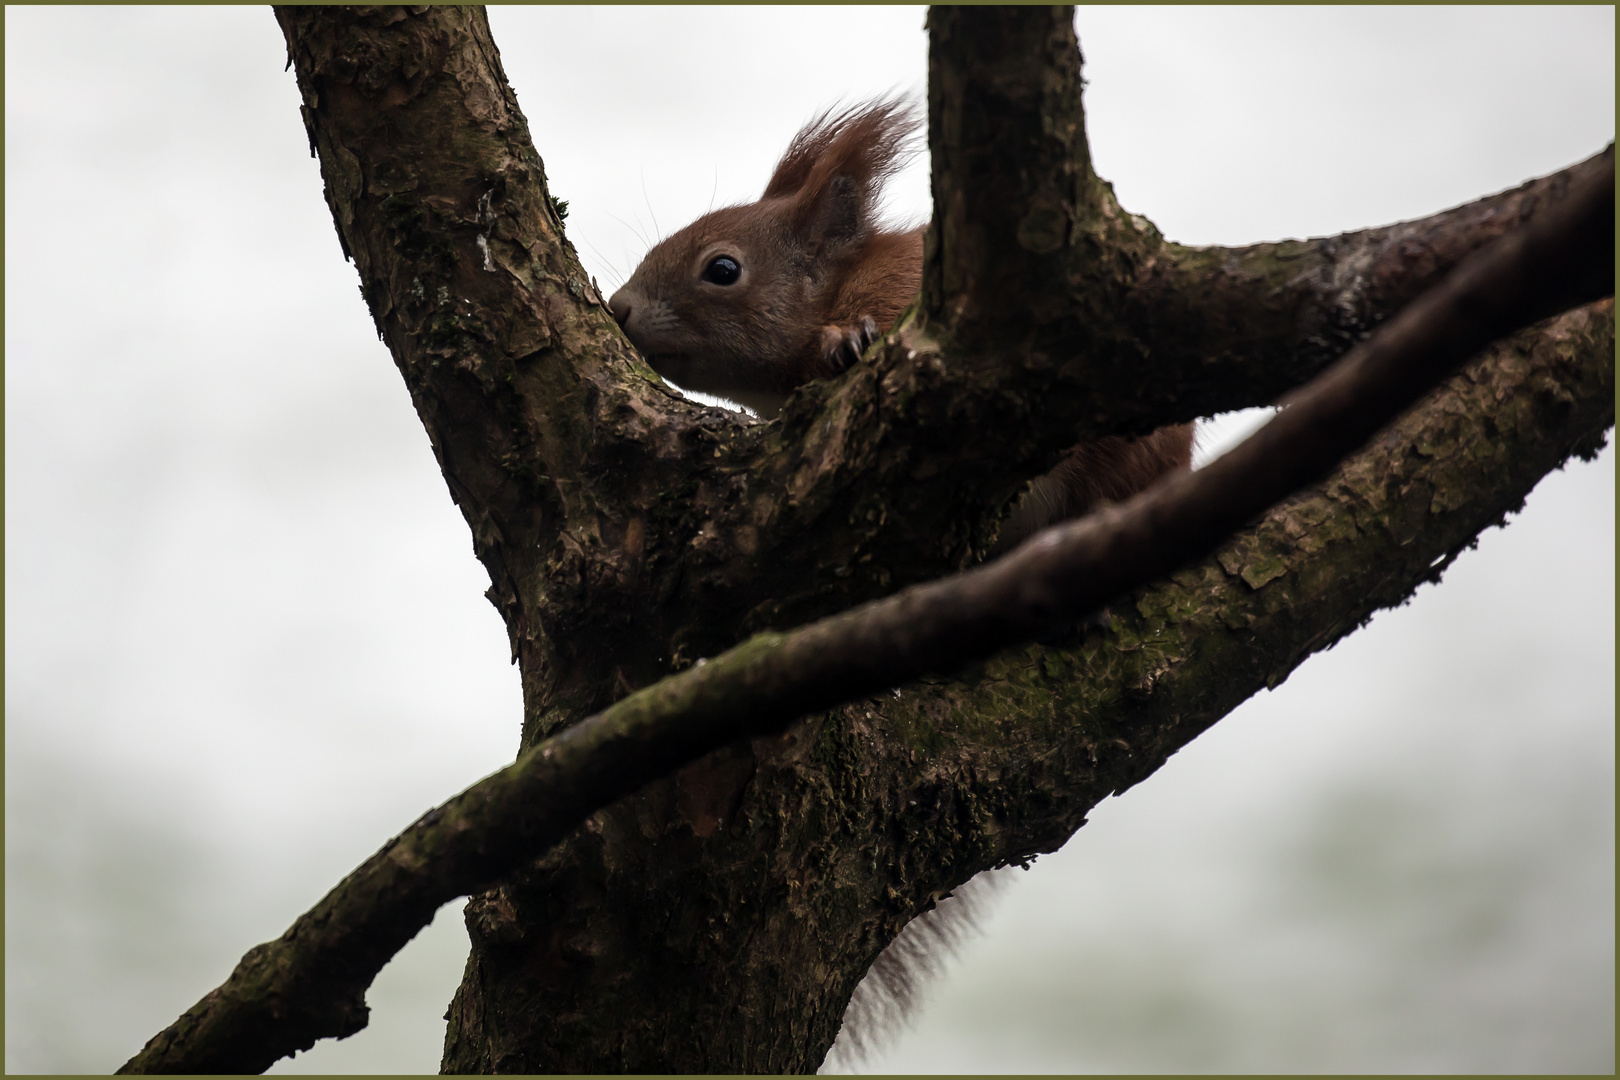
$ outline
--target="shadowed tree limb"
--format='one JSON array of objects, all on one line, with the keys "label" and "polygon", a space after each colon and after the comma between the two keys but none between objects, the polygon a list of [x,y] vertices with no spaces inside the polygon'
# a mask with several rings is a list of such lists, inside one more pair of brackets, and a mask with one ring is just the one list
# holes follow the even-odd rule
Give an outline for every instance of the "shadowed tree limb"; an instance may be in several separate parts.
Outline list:
[{"label": "shadowed tree limb", "polygon": [[[384,963],[429,920],[438,905],[487,884],[570,833],[586,816],[674,768],[738,739],[778,732],[791,720],[929,673],[945,673],[996,649],[1045,634],[1081,613],[1214,550],[1241,522],[1325,472],[1491,338],[1557,308],[1569,293],[1613,294],[1613,163],[1557,209],[1474,259],[1301,393],[1259,435],[1200,473],[1173,479],[1123,505],[1041,535],[995,564],[879,601],[786,635],[766,635],[638,693],[528,751],[517,762],[430,813],[364,864],[278,940],[251,950],[231,976],[122,1068],[126,1072],[257,1071],[322,1036],[350,1035],[365,1024],[364,990]],[[1554,462],[1573,449],[1589,449],[1613,419],[1612,363],[1589,343],[1604,340],[1601,328],[1574,360],[1555,348],[1546,368],[1569,367],[1578,385],[1546,420]],[[1045,847],[1050,838],[1011,830],[991,860]],[[1264,523],[1227,568],[1257,589],[1268,580],[1240,553],[1264,541]],[[1338,633],[1296,644],[1280,675]],[[1579,319],[1599,318],[1612,351],[1612,303]],[[1141,757],[1154,767],[1174,746]],[[1535,423],[1524,423],[1518,437],[1537,435]]]}]

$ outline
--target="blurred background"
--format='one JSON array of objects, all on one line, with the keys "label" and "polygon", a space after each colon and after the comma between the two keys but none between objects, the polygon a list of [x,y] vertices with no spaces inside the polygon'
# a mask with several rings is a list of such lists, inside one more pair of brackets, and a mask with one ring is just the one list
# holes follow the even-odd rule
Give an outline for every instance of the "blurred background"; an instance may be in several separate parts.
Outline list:
[{"label": "blurred background", "polygon": [[[333,232],[278,29],[266,8],[5,9],[6,1070],[109,1072],[395,832],[428,808],[509,761],[518,741],[519,686],[483,572]],[[1612,1072],[1614,1067],[1614,454],[1547,477],[1506,529],[1492,530],[1445,577],[1239,709],[1132,792],[1104,803],[1065,849],[1005,879],[984,926],[889,1049],[852,1067],[877,1071]],[[1323,234],[1426,215],[1585,159],[1614,137],[1613,8],[1134,8],[1081,11],[1093,159],[1125,204],[1183,243],[1234,243]],[[791,134],[828,103],[926,87],[921,9],[501,9],[490,12],[501,53],[585,265],[610,292],[654,238],[716,205],[754,199]],[[433,1072],[467,944],[456,903],[387,968],[371,992],[371,1028],[278,1065],[277,1071]],[[929,215],[925,155],[892,185],[892,214],[921,222]]]}]

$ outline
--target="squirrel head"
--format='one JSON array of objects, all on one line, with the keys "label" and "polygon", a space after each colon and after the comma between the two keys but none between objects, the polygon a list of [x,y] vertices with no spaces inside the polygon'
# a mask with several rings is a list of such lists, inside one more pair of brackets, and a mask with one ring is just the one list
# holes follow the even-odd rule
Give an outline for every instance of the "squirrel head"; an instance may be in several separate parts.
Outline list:
[{"label": "squirrel head", "polygon": [[875,229],[875,209],[884,181],[902,165],[919,122],[908,102],[881,99],[815,118],[792,139],[758,202],[714,210],[657,243],[608,303],[614,317],[656,371],[685,387],[733,398],[758,409],[750,395],[777,402],[810,376],[800,359],[813,354],[832,299],[860,259]]}]

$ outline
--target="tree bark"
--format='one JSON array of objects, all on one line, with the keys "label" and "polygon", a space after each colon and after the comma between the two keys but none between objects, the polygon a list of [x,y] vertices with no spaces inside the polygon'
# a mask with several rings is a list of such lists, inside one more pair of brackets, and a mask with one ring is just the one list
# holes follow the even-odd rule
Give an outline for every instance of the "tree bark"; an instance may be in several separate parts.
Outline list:
[{"label": "tree bark", "polygon": [[1595,453],[1613,419],[1613,317],[1611,301],[1576,311],[1498,346],[1323,483],[1285,502],[1208,559],[1112,608],[1111,629],[1059,643],[1011,649],[955,678],[937,678],[832,711],[778,737],[717,753],[591,819],[582,842],[558,848],[533,869],[468,905],[475,948],[451,1014],[445,1071],[810,1071],[820,1065],[859,977],[906,923],[982,869],[1022,862],[1063,845],[1097,802],[1146,778],[1177,749],[1261,688],[1278,686],[1296,665],[1439,575],[1486,528],[1517,508],[1536,480],[1575,453]]},{"label": "tree bark", "polygon": [[[522,673],[525,747],[760,630],[786,628],[977,562],[1019,486],[1083,436],[1134,432],[1271,399],[1319,371],[1476,249],[1557,203],[1598,161],[1428,220],[1336,238],[1231,250],[1178,248],[1119,205],[1088,163],[1072,16],[1067,10],[935,9],[929,110],[936,204],[920,301],[861,366],[795,396],[778,422],[761,424],[673,396],[625,342],[568,245],[481,9],[278,8],[337,230],[473,535]],[[1060,847],[1099,799],[1132,786],[1239,702],[1430,579],[1571,454],[1592,454],[1613,421],[1612,300],[1553,318],[1490,349],[1321,484],[1283,502],[1208,558],[1112,606],[1111,628],[1006,651],[952,678],[933,678],[709,755],[593,816],[576,834],[468,905],[473,952],[449,1016],[446,1072],[814,1071],[863,972],[906,922],[974,874]]]}]

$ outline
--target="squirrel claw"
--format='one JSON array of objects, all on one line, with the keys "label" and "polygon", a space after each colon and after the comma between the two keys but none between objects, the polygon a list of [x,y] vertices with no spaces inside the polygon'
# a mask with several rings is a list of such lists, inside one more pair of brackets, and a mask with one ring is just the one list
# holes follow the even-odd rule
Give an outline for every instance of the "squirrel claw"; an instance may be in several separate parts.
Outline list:
[{"label": "squirrel claw", "polygon": [[821,345],[823,356],[828,362],[829,374],[841,373],[853,364],[859,361],[866,349],[878,336],[878,327],[871,317],[863,317],[857,325],[844,327],[829,325],[822,328]]}]

